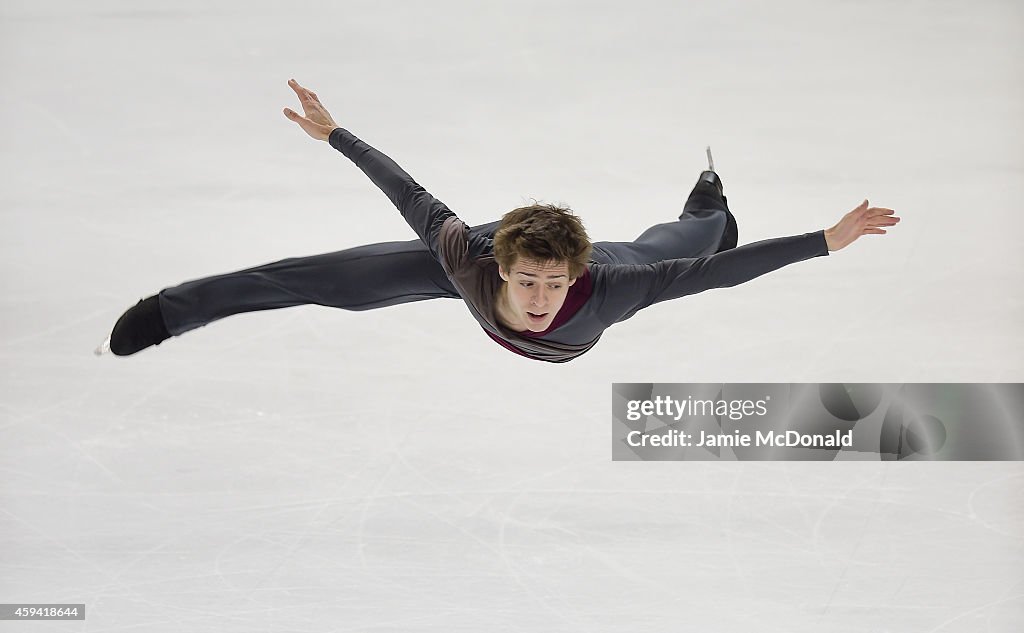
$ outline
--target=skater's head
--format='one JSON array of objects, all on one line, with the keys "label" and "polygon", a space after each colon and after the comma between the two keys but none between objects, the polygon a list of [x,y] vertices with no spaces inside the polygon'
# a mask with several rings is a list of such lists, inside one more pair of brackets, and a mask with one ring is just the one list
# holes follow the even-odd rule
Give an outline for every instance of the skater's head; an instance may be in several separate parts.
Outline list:
[{"label": "skater's head", "polygon": [[527,259],[548,264],[559,263],[567,265],[570,280],[581,276],[590,258],[592,247],[581,220],[568,208],[547,204],[534,204],[514,209],[504,215],[494,235],[493,248],[495,259],[503,270],[510,271],[519,259]]},{"label": "skater's head", "polygon": [[494,255],[499,267],[499,273],[506,282],[499,310],[511,324],[534,331],[542,331],[548,328],[564,302],[569,288],[584,271],[593,248],[580,219],[568,209],[551,205],[535,204],[516,209],[505,214],[494,236]]}]

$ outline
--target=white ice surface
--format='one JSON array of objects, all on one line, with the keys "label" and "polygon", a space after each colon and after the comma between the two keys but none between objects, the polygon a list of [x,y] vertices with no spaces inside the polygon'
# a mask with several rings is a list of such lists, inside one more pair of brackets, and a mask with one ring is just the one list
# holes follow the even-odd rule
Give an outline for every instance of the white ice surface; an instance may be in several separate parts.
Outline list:
[{"label": "white ice surface", "polygon": [[[933,633],[1024,630],[1024,468],[1018,463],[626,463],[609,461],[612,382],[1023,382],[1024,16],[1019,2],[470,2],[4,2],[0,5],[0,281],[0,602],[85,602],[85,622],[0,622],[0,631],[178,632],[321,631],[891,631]],[[432,301],[360,313],[308,306],[228,318],[127,359],[91,355],[124,308],[168,285],[289,257],[415,236],[380,191],[344,156],[302,134],[280,111],[298,104],[285,82],[291,76],[314,88],[340,124],[388,154],[471,225],[487,222],[533,198],[572,205],[597,240],[627,240],[677,214],[711,147],[739,225],[741,243],[829,227],[862,200],[896,209],[903,221],[886,236],[866,236],[845,250],[782,269],[748,284],[660,304],[611,329],[591,352],[564,366],[525,361],[493,344],[458,301]]]}]

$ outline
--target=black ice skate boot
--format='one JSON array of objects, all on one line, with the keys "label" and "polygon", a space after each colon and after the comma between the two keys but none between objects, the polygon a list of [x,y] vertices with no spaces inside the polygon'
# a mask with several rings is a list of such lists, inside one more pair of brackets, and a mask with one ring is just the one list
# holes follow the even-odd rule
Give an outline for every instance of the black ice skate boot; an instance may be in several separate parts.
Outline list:
[{"label": "black ice skate boot", "polygon": [[726,213],[726,225],[723,235],[716,252],[720,252],[735,248],[738,242],[738,232],[736,220],[728,207],[727,198],[724,194],[724,189],[721,179],[715,171],[710,146],[706,150],[710,169],[702,172],[695,187],[694,192],[705,194],[721,201]]},{"label": "black ice skate boot", "polygon": [[[716,252],[720,252],[732,249],[736,247],[738,242],[738,230],[735,218],[729,209],[726,196],[720,195],[725,207],[726,217],[726,226],[720,243]],[[713,175],[716,182],[715,185],[721,193],[722,190],[721,181],[714,172],[705,172],[703,173]]]},{"label": "black ice skate boot", "polygon": [[695,187],[695,191],[709,195],[720,200],[727,206],[727,199],[724,195],[724,189],[720,178],[715,171],[712,155],[709,145],[706,150],[709,166],[708,170],[702,172]]},{"label": "black ice skate boot", "polygon": [[724,189],[720,178],[716,172],[708,170],[702,172],[695,187],[695,191],[709,195],[727,204],[727,200],[724,194]]},{"label": "black ice skate boot", "polygon": [[115,324],[109,339],[109,350],[119,356],[128,356],[153,345],[158,345],[171,336],[165,327],[157,294],[140,301],[124,313]]}]

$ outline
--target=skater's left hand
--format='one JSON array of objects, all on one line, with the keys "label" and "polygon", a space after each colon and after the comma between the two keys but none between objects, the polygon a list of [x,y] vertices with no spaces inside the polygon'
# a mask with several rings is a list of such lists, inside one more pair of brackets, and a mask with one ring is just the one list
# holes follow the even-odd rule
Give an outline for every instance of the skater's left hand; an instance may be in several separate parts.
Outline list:
[{"label": "skater's left hand", "polygon": [[834,226],[824,232],[827,245],[829,251],[837,251],[852,243],[862,235],[871,234],[886,234],[887,231],[879,227],[886,226],[893,226],[899,222],[900,218],[893,215],[895,210],[884,208],[867,206],[869,201],[865,199],[858,207],[849,212]]},{"label": "skater's left hand", "polygon": [[284,115],[291,120],[296,122],[308,135],[317,140],[327,140],[331,132],[338,127],[329,113],[320,102],[315,93],[299,85],[295,80],[291,79],[287,84],[296,92],[306,117],[300,115],[289,108],[283,108]]}]

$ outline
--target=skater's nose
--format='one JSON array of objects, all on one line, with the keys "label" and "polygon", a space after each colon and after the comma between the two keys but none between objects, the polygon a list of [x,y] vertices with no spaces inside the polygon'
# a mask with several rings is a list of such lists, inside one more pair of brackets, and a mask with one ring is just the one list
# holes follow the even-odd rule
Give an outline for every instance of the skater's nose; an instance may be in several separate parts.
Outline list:
[{"label": "skater's nose", "polygon": [[537,287],[531,298],[532,305],[536,307],[541,308],[547,305],[548,301],[546,291],[541,287]]}]

